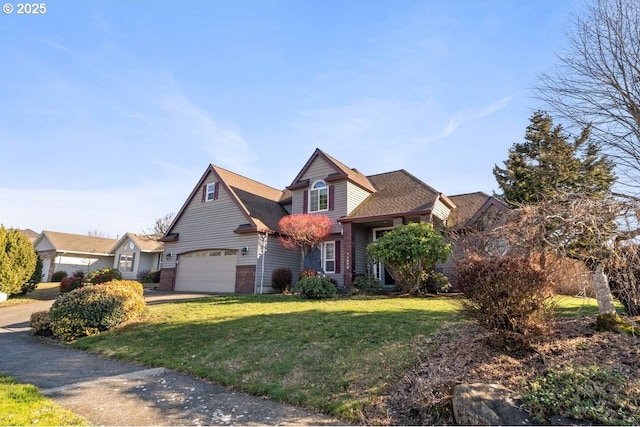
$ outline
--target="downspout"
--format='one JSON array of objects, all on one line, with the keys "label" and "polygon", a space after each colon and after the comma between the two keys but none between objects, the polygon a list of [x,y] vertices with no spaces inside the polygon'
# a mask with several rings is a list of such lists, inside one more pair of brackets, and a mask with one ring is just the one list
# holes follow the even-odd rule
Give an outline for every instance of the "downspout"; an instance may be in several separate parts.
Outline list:
[{"label": "downspout", "polygon": [[263,294],[264,280],[265,258],[266,258],[267,246],[268,234],[266,233],[263,235],[259,235],[259,246],[261,254],[261,268],[260,279],[259,294]]}]

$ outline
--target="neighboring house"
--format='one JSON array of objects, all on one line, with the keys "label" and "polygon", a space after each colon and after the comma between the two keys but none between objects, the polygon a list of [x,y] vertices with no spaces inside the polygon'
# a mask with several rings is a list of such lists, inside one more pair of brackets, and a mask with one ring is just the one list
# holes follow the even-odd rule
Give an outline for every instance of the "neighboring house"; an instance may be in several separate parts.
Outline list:
[{"label": "neighboring house", "polygon": [[114,263],[114,255],[111,251],[117,239],[105,238],[48,231],[43,231],[34,242],[35,249],[43,261],[43,282],[50,281],[53,273],[57,271],[65,271],[68,275],[72,275],[77,271],[87,272],[104,268],[111,268]]},{"label": "neighboring house", "polygon": [[[497,200],[482,193],[447,197],[404,170],[367,176],[347,166],[317,148],[286,190],[276,189],[213,165],[208,167],[178,213],[162,240],[165,244],[159,288],[167,290],[231,293],[256,293],[271,292],[271,273],[278,268],[291,268],[295,281],[303,265],[300,253],[284,248],[277,240],[277,226],[280,219],[288,214],[314,213],[327,215],[334,221],[330,236],[320,245],[321,268],[326,276],[335,280],[339,287],[350,287],[357,276],[372,273],[384,286],[394,283],[382,265],[368,263],[366,246],[397,225],[421,221],[433,222],[436,227],[463,226],[482,220],[484,214],[506,207]],[[462,208],[457,212],[456,196]]]},{"label": "neighboring house", "polygon": [[[488,229],[495,225],[500,219],[502,215],[509,209],[505,203],[497,199],[482,192],[466,193],[449,197],[456,206],[456,208],[451,214],[447,224],[448,228],[452,231],[458,233],[464,233],[469,230],[480,231]],[[448,277],[453,288],[455,289],[456,282],[455,259],[463,256],[462,249],[458,246],[454,245],[452,255],[446,263],[438,266],[438,269]]]},{"label": "neighboring house", "polygon": [[163,243],[159,241],[160,236],[154,236],[142,235],[131,233],[126,233],[116,242],[111,251],[114,255],[113,264],[113,268],[119,270],[124,280],[136,280],[139,273],[160,269],[163,247]]},{"label": "neighboring house", "polygon": [[20,230],[22,234],[26,236],[32,244],[33,244],[38,237],[39,235],[40,234],[34,231],[35,230],[27,229],[24,229]]}]

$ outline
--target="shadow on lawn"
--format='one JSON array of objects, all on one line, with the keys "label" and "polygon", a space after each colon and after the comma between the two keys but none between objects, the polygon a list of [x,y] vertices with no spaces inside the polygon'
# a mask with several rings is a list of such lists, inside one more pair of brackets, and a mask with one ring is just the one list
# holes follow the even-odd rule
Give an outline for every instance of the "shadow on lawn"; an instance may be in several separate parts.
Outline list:
[{"label": "shadow on lawn", "polygon": [[[353,421],[354,413],[369,399],[382,391],[389,382],[395,382],[414,363],[419,355],[428,350],[427,337],[443,323],[460,320],[459,312],[447,305],[430,309],[428,301],[423,310],[403,304],[384,310],[375,307],[369,312],[366,302],[356,309],[318,308],[318,301],[310,301],[315,308],[286,312],[263,313],[225,318],[224,315],[178,322],[164,322],[136,323],[96,336],[81,339],[74,346],[149,365],[167,367],[256,395],[266,396],[273,400],[312,408]],[[298,297],[274,296],[264,297],[215,297],[216,304],[235,304],[243,302],[281,302],[288,297],[300,305]],[[206,304],[206,300],[199,299],[198,304]],[[174,303],[180,305],[190,303],[182,301]]]}]

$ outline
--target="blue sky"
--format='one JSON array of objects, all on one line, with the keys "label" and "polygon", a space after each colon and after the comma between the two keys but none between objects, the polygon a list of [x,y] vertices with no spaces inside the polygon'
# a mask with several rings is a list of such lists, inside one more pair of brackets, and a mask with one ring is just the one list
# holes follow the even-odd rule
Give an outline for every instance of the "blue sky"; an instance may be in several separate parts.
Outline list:
[{"label": "blue sky", "polygon": [[289,185],[316,147],[368,175],[403,168],[446,195],[498,190],[491,168],[505,160],[512,143],[521,142],[532,111],[543,107],[531,94],[538,74],[551,68],[563,45],[571,14],[579,12],[585,3],[575,0],[342,0],[90,1],[47,1],[44,15],[0,14],[0,144],[3,160],[0,169],[0,222],[6,226],[83,234],[96,231],[108,237],[147,230],[158,216],[178,211],[210,162],[280,189]]}]

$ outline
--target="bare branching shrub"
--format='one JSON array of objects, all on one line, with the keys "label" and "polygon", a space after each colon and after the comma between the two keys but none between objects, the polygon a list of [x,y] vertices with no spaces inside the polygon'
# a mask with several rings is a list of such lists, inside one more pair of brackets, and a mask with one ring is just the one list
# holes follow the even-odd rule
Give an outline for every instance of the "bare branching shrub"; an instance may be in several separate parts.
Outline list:
[{"label": "bare branching shrub", "polygon": [[530,336],[534,336],[544,332],[552,317],[552,285],[543,269],[533,263],[531,259],[524,256],[490,256],[488,257],[470,257],[457,263],[458,275],[458,284],[465,296],[462,303],[464,311],[472,318],[485,328],[496,333],[502,345],[508,348],[526,343]]},{"label": "bare branching shrub", "polygon": [[623,306],[627,314],[631,316],[640,316],[640,250],[637,245],[628,245],[615,252],[614,257],[608,264],[606,268],[612,293],[615,297]]}]

